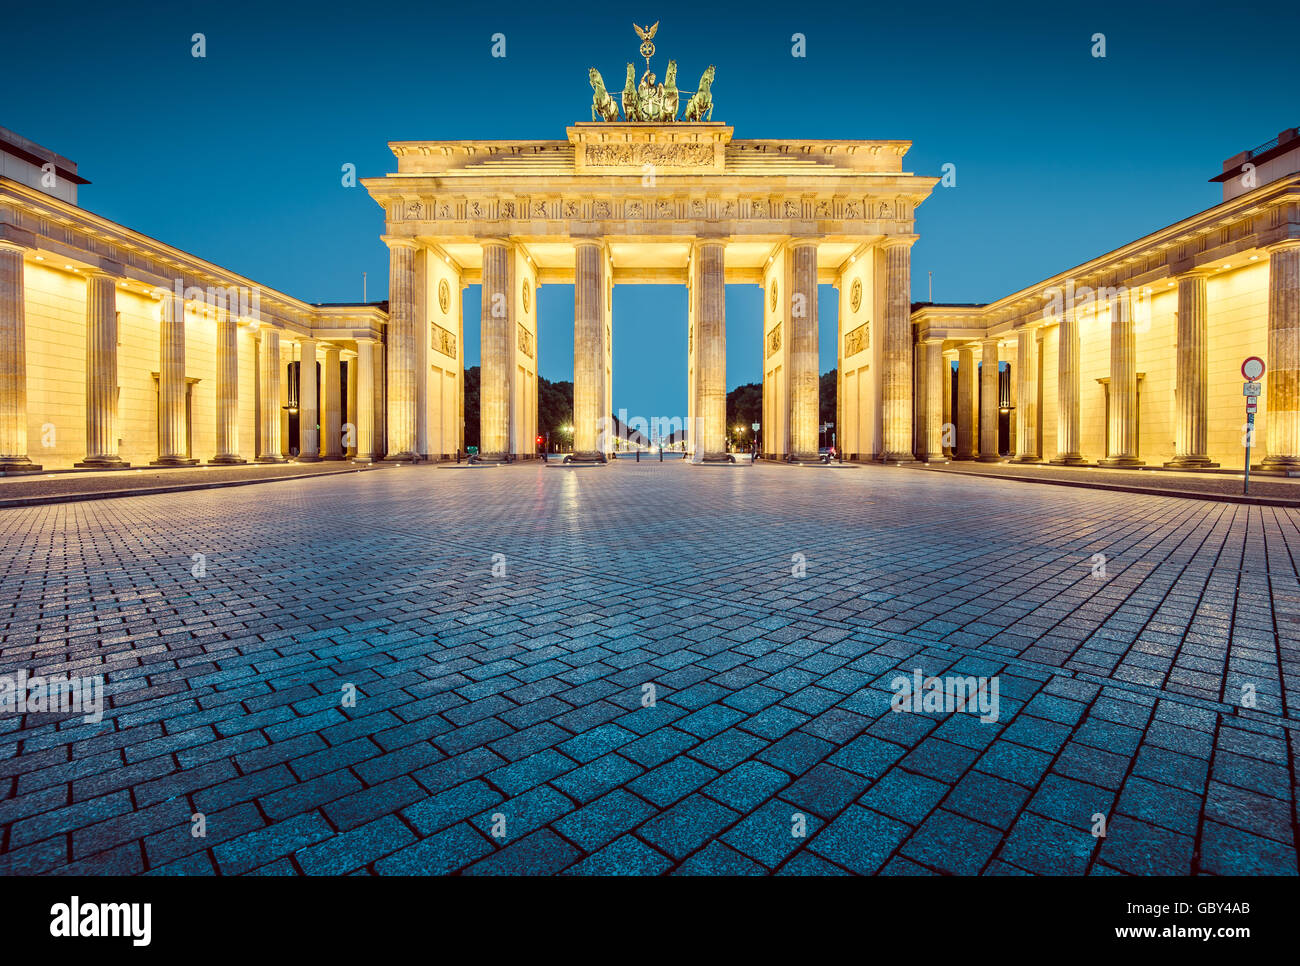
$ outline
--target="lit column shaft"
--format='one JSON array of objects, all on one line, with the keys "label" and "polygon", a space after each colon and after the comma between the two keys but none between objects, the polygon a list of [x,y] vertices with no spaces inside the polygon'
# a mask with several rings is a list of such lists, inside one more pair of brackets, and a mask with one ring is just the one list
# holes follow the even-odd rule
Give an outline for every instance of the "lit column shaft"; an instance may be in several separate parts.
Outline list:
[{"label": "lit column shaft", "polygon": [[969,343],[959,348],[958,361],[958,398],[955,403],[956,441],[956,451],[955,458],[959,460],[969,460],[975,458],[977,405],[976,398],[976,368],[974,350],[974,344]]},{"label": "lit column shaft", "polygon": [[283,462],[281,432],[281,382],[280,337],[278,330],[262,325],[261,332],[259,358],[260,418],[260,451],[257,456],[257,462]]},{"label": "lit column shaft", "polygon": [[1037,435],[1038,363],[1038,348],[1035,327],[1027,325],[1017,329],[1017,353],[1016,376],[1017,389],[1016,410],[1016,452],[1014,462],[1027,463],[1038,462],[1041,457]]},{"label": "lit column shaft", "polygon": [[238,319],[232,306],[219,310],[216,333],[217,400],[216,417],[216,453],[212,463],[245,463],[239,456],[239,383],[238,360]]},{"label": "lit column shaft", "polygon": [[312,462],[320,460],[318,382],[316,363],[317,342],[313,339],[304,339],[301,344],[299,372],[298,414],[299,426],[299,448],[298,461]]},{"label": "lit column shaft", "polygon": [[112,467],[125,465],[118,454],[117,414],[118,360],[117,354],[118,330],[115,280],[107,272],[93,271],[87,276],[86,349],[86,457],[78,467]]},{"label": "lit column shaft", "polygon": [[511,249],[505,242],[493,241],[482,244],[482,275],[480,398],[480,457],[491,459],[503,459],[511,453],[511,391],[514,341],[512,329],[510,270]]},{"label": "lit column shaft", "polygon": [[27,455],[27,408],[26,404],[24,276],[23,247],[0,240],[0,474],[33,472],[42,468],[32,462]]},{"label": "lit column shaft", "polygon": [[979,460],[983,462],[996,462],[1000,460],[998,444],[999,416],[999,345],[997,339],[985,339],[982,343],[982,355],[980,373]]},{"label": "lit column shaft", "polygon": [[789,318],[790,332],[789,359],[790,451],[795,460],[815,460],[819,453],[819,416],[817,248],[814,240],[800,240],[791,243],[789,250],[790,265]]},{"label": "lit column shaft", "polygon": [[1058,334],[1058,410],[1057,414],[1058,456],[1050,462],[1057,464],[1080,464],[1084,462],[1080,450],[1081,426],[1080,403],[1080,341],[1077,318],[1073,306],[1066,306],[1060,318]]},{"label": "lit column shaft", "polygon": [[182,297],[173,291],[164,290],[161,296],[159,389],[158,410],[160,451],[156,462],[163,465],[186,464],[194,462],[188,455],[188,428],[186,422],[186,357],[185,304]]},{"label": "lit column shaft", "polygon": [[327,346],[324,352],[323,381],[322,394],[325,409],[321,423],[323,436],[322,447],[324,459],[339,460],[343,459],[342,436],[342,407],[343,401],[341,396],[342,382],[340,350],[334,346]]},{"label": "lit column shaft", "polygon": [[355,462],[370,463],[375,456],[374,435],[374,388],[375,380],[373,343],[367,340],[357,340],[357,358],[355,362],[356,406],[355,419],[356,447]]},{"label": "lit column shaft", "polygon": [[1300,241],[1290,240],[1269,251],[1268,355],[1265,379],[1267,387],[1267,428],[1266,447],[1269,454],[1263,462],[1263,469],[1300,476]]},{"label": "lit column shaft", "polygon": [[1111,343],[1110,352],[1109,453],[1101,465],[1113,467],[1138,466],[1144,462],[1137,458],[1138,446],[1137,403],[1136,334],[1130,297],[1125,293],[1112,298],[1110,304],[1110,323]]},{"label": "lit column shaft", "polygon": [[911,238],[887,241],[885,245],[885,313],[882,344],[882,400],[883,460],[889,462],[906,462],[912,460],[912,347],[910,311],[910,249],[912,242]]},{"label": "lit column shaft", "polygon": [[697,399],[696,412],[701,431],[695,455],[696,460],[713,461],[726,459],[726,343],[725,320],[724,247],[721,242],[699,242],[693,260],[695,276],[697,359],[696,393]]},{"label": "lit column shaft", "polygon": [[409,461],[416,458],[416,321],[417,309],[416,300],[415,243],[401,239],[389,239],[390,269],[389,318],[387,338],[387,378],[388,382],[387,459],[394,461]]}]

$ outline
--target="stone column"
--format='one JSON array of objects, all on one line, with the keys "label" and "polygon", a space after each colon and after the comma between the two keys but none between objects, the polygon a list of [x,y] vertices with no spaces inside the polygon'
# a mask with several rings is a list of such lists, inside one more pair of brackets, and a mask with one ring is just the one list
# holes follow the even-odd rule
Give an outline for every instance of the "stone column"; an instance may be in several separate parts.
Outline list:
[{"label": "stone column", "polygon": [[1057,415],[1058,455],[1050,463],[1057,465],[1081,465],[1085,463],[1080,451],[1081,424],[1080,409],[1080,345],[1078,323],[1073,306],[1066,306],[1059,320],[1058,341],[1059,345],[1058,364],[1058,410]]},{"label": "stone column", "polygon": [[709,462],[724,461],[730,458],[726,451],[726,366],[724,248],[720,241],[702,241],[697,243],[693,262],[695,275],[694,282],[696,346],[696,414],[700,432],[695,451],[695,460]]},{"label": "stone column", "polygon": [[959,353],[951,349],[942,353],[943,363],[942,381],[943,403],[943,433],[948,435],[943,445],[944,455],[950,459],[956,459],[956,427],[957,421],[956,410],[957,400],[953,397],[952,374],[952,363],[959,360]]},{"label": "stone column", "polygon": [[1036,326],[1026,325],[1017,329],[1016,396],[1016,451],[1013,463],[1037,463],[1042,459],[1037,436],[1038,362],[1038,350]]},{"label": "stone column", "polygon": [[32,462],[27,454],[27,419],[25,363],[24,247],[0,239],[0,475],[13,475],[40,471],[42,467]]},{"label": "stone column", "polygon": [[416,421],[417,379],[415,334],[417,327],[416,279],[415,260],[417,244],[407,239],[386,239],[390,249],[389,320],[387,334],[387,461],[411,462],[416,459]]},{"label": "stone column", "polygon": [[299,373],[298,412],[299,434],[299,453],[297,459],[301,462],[315,462],[320,460],[319,391],[316,363],[317,343],[316,339],[303,339],[301,343]]},{"label": "stone column", "polygon": [[604,375],[605,367],[603,340],[606,297],[604,274],[604,249],[601,243],[594,241],[580,241],[575,245],[574,406],[573,460],[605,462],[605,455],[598,444],[599,426],[605,399]]},{"label": "stone column", "polygon": [[886,275],[885,284],[885,302],[881,357],[882,371],[882,462],[909,462],[914,459],[911,452],[912,428],[912,337],[910,315],[910,248],[915,238],[889,238],[883,243]]},{"label": "stone column", "polygon": [[[507,243],[493,240],[482,244],[482,281],[480,396],[480,459],[503,460],[511,453],[511,392],[513,361],[514,334],[511,330],[511,248]],[[575,372],[575,438],[577,431],[577,389]],[[599,321],[598,302],[591,302],[595,317]],[[594,436],[590,447],[594,451]]]},{"label": "stone column", "polygon": [[376,346],[373,352],[373,370],[372,374],[373,392],[372,408],[373,412],[373,424],[372,447],[375,460],[388,452],[387,440],[386,369],[386,355],[383,344]]},{"label": "stone column", "polygon": [[980,377],[979,462],[1001,462],[998,445],[999,413],[999,344],[997,339],[984,339],[982,343],[982,355]]},{"label": "stone column", "polygon": [[1136,335],[1130,299],[1126,292],[1111,298],[1109,308],[1111,341],[1110,354],[1109,413],[1109,451],[1106,459],[1099,461],[1098,465],[1113,468],[1142,466],[1144,461],[1138,459],[1138,401],[1136,355]]},{"label": "stone column", "polygon": [[[344,457],[352,459],[357,455],[356,437],[358,421],[358,391],[357,387],[358,373],[357,354],[350,354],[345,358],[347,377],[347,389],[344,419],[344,427],[350,427],[350,443],[344,449]],[[344,432],[345,437],[349,437],[346,428]]]},{"label": "stone column", "polygon": [[375,383],[373,343],[368,340],[358,340],[354,379],[350,371],[350,384],[356,383],[355,423],[356,451],[353,462],[362,463],[372,463],[375,455],[374,435]]},{"label": "stone column", "polygon": [[281,452],[281,379],[280,336],[279,331],[264,325],[261,329],[259,360],[260,421],[260,451],[256,457],[257,462],[270,463],[286,462]]},{"label": "stone column", "polygon": [[160,353],[158,411],[160,451],[157,459],[150,465],[191,465],[198,461],[188,456],[188,427],[186,419],[186,362],[185,304],[183,298],[170,289],[161,292]]},{"label": "stone column", "polygon": [[1168,467],[1189,468],[1216,467],[1207,456],[1208,390],[1208,316],[1206,275],[1196,272],[1178,277],[1176,369],[1176,434],[1174,459],[1163,464]]},{"label": "stone column", "polygon": [[[816,461],[819,455],[819,417],[817,242],[812,239],[800,239],[791,242],[788,249],[790,264],[790,280],[787,302],[789,306],[789,343],[788,347],[790,451],[794,461]],[[723,419],[725,423],[725,385],[724,381]]]},{"label": "stone column", "polygon": [[239,456],[239,382],[238,359],[238,317],[228,308],[219,309],[216,333],[217,404],[216,409],[216,454],[210,462],[216,464],[239,464],[247,462]]},{"label": "stone column", "polygon": [[942,428],[944,421],[944,405],[946,384],[949,372],[944,355],[942,340],[928,340],[924,345],[926,355],[925,402],[925,429],[924,438],[927,462],[946,462],[942,444]]},{"label": "stone column", "polygon": [[93,270],[87,277],[86,352],[86,457],[75,466],[87,468],[122,468],[129,466],[118,455],[117,409],[118,383],[118,325],[116,305],[116,286],[114,278],[106,272]]},{"label": "stone column", "polygon": [[928,396],[928,382],[929,376],[926,345],[918,340],[914,346],[913,372],[914,376],[913,407],[913,454],[917,460],[927,461],[927,422],[926,404]]},{"label": "stone column", "polygon": [[1266,359],[1267,407],[1267,456],[1262,463],[1263,472],[1290,476],[1300,475],[1300,239],[1290,239],[1269,249],[1268,355]]},{"label": "stone column", "polygon": [[954,420],[956,424],[956,449],[955,460],[970,460],[975,458],[977,401],[976,400],[976,369],[973,343],[967,343],[959,348],[958,361],[958,398],[954,403]]},{"label": "stone column", "polygon": [[340,349],[330,344],[324,351],[323,380],[322,393],[324,412],[321,419],[322,445],[322,457],[327,460],[343,460],[342,437],[342,411]]}]

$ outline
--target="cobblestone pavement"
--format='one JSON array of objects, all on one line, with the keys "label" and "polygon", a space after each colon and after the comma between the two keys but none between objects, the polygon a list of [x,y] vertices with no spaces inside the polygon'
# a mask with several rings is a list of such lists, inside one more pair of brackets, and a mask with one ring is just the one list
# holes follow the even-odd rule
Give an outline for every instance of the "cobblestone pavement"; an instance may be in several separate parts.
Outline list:
[{"label": "cobblestone pavement", "polygon": [[[77,714],[0,714],[0,873],[22,873],[902,873],[1297,873],[1295,748],[1300,706],[1297,630],[1300,511],[1067,488],[880,467],[710,467],[621,461],[605,468],[398,469],[258,486],[0,511],[0,673],[104,674],[111,706],[98,724]],[[998,682],[997,722],[963,711],[891,711],[894,680],[923,676],[972,676]]]},{"label": "cobblestone pavement", "polygon": [[1300,479],[1273,476],[1252,472],[1249,498],[1243,498],[1243,473],[1189,472],[1158,469],[1128,470],[1093,467],[1061,467],[1044,464],[982,463],[974,461],[954,461],[947,464],[935,464],[924,467],[931,471],[1027,480],[1046,480],[1094,486],[1138,487],[1167,495],[1199,494],[1212,499],[1225,498],[1242,502],[1273,501],[1284,506],[1287,500],[1300,508]]},{"label": "cobblestone pavement", "polygon": [[[185,468],[134,467],[124,470],[29,474],[0,478],[0,506],[10,501],[40,499],[54,497],[69,499],[76,495],[114,493],[118,491],[174,487],[179,489],[257,481],[261,482],[316,475],[328,475],[361,468],[337,461],[323,461],[318,463],[248,464],[231,466],[207,465]],[[383,467],[365,467],[368,472]]]}]

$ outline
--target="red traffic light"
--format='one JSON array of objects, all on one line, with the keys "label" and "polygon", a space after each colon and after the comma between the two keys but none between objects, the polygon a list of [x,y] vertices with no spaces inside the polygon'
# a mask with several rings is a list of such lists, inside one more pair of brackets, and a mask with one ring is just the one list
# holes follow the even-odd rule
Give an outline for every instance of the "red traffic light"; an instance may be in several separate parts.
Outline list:
[{"label": "red traffic light", "polygon": [[539,435],[536,438],[536,444],[540,446],[543,442],[543,436]]}]

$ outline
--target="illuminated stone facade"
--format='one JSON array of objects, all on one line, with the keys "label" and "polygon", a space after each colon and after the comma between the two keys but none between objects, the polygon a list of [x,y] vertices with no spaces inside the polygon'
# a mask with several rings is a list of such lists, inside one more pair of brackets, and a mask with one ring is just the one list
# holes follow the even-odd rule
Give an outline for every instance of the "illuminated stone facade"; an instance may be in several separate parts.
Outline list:
[{"label": "illuminated stone facade", "polygon": [[[957,393],[927,393],[918,410],[932,440],[951,424],[951,446],[928,444],[934,458],[991,459],[1116,467],[1159,466],[1181,469],[1241,468],[1246,424],[1240,366],[1247,356],[1263,357],[1267,365],[1251,457],[1263,470],[1294,475],[1300,471],[1300,173],[1300,133],[1293,128],[1265,146],[1225,162],[1223,203],[987,305],[917,305],[911,314],[915,340],[957,363]],[[1250,157],[1261,158],[1274,180],[1250,182]],[[1009,392],[998,393],[997,364],[1010,366]],[[944,382],[953,378],[950,364],[940,362],[934,373]],[[994,422],[1005,413],[1010,431],[1000,439]]]},{"label": "illuminated stone facade", "polygon": [[[421,404],[392,373],[430,371],[409,353],[421,340],[393,339],[399,320],[429,312],[432,279],[446,280],[454,292],[474,283],[483,285],[480,433],[484,458],[519,458],[535,453],[537,359],[521,347],[537,343],[536,289],[545,283],[575,285],[574,455],[599,460],[614,449],[613,435],[601,430],[612,411],[612,286],[622,284],[682,284],[688,288],[688,448],[701,460],[726,459],[726,284],[757,283],[764,291],[763,451],[771,456],[813,460],[818,454],[817,283],[832,283],[840,291],[841,424],[841,447],[857,458],[912,459],[912,345],[908,322],[911,244],[915,241],[915,211],[938,180],[903,171],[906,141],[735,140],[730,127],[715,123],[581,123],[555,141],[428,141],[392,143],[398,172],[362,182],[386,213],[385,235],[396,267],[412,256],[425,267],[426,280],[394,288],[391,298],[389,425],[405,427]],[[444,313],[453,328],[460,316]]]}]

